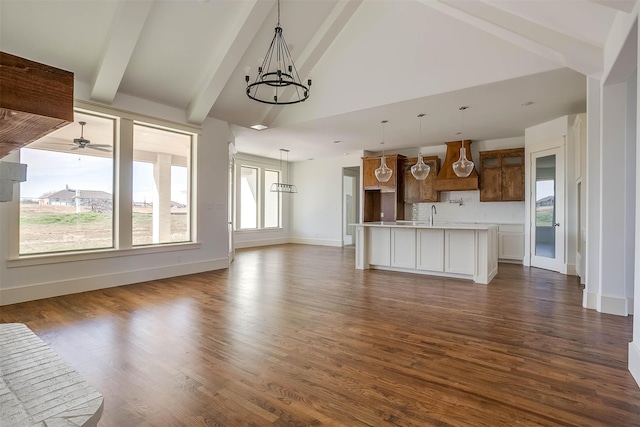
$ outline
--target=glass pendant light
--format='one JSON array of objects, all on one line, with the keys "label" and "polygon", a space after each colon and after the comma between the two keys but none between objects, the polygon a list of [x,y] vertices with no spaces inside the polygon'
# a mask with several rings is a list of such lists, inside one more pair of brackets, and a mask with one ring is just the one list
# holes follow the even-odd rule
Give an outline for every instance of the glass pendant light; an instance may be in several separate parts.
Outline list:
[{"label": "glass pendant light", "polygon": [[383,119],[382,123],[382,133],[383,137],[382,141],[383,151],[381,159],[381,166],[374,171],[376,177],[379,182],[388,182],[393,174],[393,170],[387,167],[386,163],[386,159],[384,153],[384,129],[385,125],[388,121]]},{"label": "glass pendant light", "polygon": [[464,110],[470,107],[464,106],[460,107],[461,115],[461,130],[460,134],[461,138],[461,144],[460,155],[459,160],[453,163],[453,168],[454,172],[457,176],[461,178],[468,177],[474,169],[474,163],[466,158],[466,150],[464,146],[464,140],[463,136],[464,122],[463,118]]},{"label": "glass pendant light", "polygon": [[[423,160],[422,153],[418,153],[418,161],[415,165],[411,166],[411,172],[415,179],[420,181],[425,180],[430,172],[430,166],[426,165]],[[420,120],[420,141],[421,139],[422,118],[426,115],[424,114],[419,114],[418,117]]]}]

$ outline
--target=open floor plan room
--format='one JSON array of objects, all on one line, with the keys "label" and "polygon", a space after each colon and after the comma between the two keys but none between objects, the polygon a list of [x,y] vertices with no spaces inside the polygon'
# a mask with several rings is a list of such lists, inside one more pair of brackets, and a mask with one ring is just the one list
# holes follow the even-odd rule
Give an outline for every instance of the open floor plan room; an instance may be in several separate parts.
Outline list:
[{"label": "open floor plan room", "polygon": [[99,426],[169,425],[246,426],[292,425],[513,426],[640,426],[640,391],[627,367],[627,347],[632,338],[632,317],[610,315],[582,308],[582,288],[578,278],[513,264],[500,264],[499,272],[488,286],[467,280],[375,270],[355,270],[353,249],[289,244],[238,251],[234,262],[226,269],[0,307],[0,322],[24,323],[104,395],[104,411]]}]

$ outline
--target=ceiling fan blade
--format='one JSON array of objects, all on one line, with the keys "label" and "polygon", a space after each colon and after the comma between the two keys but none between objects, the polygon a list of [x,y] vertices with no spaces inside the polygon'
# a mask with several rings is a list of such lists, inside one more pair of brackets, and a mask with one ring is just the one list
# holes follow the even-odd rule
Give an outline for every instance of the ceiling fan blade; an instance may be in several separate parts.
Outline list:
[{"label": "ceiling fan blade", "polygon": [[80,147],[78,146],[74,146],[76,147],[70,148],[70,151],[78,150]]},{"label": "ceiling fan blade", "polygon": [[93,150],[105,152],[111,153],[111,150],[89,145],[89,146],[86,147],[89,148]]},{"label": "ceiling fan blade", "polygon": [[103,148],[112,148],[112,145],[106,144],[90,144],[89,147],[94,148],[98,147]]}]

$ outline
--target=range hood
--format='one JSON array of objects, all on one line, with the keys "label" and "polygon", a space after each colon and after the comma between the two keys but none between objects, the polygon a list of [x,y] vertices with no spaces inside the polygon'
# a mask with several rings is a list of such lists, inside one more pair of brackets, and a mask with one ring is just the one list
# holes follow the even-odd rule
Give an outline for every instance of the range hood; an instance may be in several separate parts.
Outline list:
[{"label": "range hood", "polygon": [[[457,161],[460,155],[461,141],[446,142],[447,146],[446,157],[442,166],[434,182],[436,191],[454,191],[479,190],[479,177],[475,166],[469,177],[461,178],[455,175],[452,164]],[[464,145],[466,149],[466,156],[468,160],[473,161],[470,148],[471,140],[464,140]]]}]

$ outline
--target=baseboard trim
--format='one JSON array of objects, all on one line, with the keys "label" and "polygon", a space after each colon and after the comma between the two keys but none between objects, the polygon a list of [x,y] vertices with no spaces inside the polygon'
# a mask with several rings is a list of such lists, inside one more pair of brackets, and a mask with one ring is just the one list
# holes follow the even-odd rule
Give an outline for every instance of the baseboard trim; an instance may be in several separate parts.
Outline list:
[{"label": "baseboard trim", "polygon": [[147,281],[180,276],[214,270],[228,268],[228,258],[191,263],[187,263],[148,269],[85,277],[55,282],[42,283],[26,286],[0,289],[0,306],[47,298],[125,285]]},{"label": "baseboard trim", "polygon": [[633,342],[629,343],[629,356],[628,368],[635,380],[640,387],[640,349],[634,340]]},{"label": "baseboard trim", "polygon": [[342,240],[319,239],[309,238],[290,238],[289,241],[291,243],[311,245],[329,246],[336,247],[342,247],[343,245]]},{"label": "baseboard trim", "polygon": [[612,314],[617,315],[623,316],[627,316],[628,314],[627,308],[628,306],[627,298],[614,297],[602,295],[599,294],[598,297],[597,310],[602,313]]},{"label": "baseboard trim", "polygon": [[631,298],[627,297],[627,311],[628,315],[633,315],[634,313],[634,298]]},{"label": "baseboard trim", "polygon": [[578,275],[575,264],[567,264],[566,267],[566,273],[567,275],[578,276]]},{"label": "baseboard trim", "polygon": [[590,293],[586,290],[588,289],[583,289],[583,306],[584,308],[596,310],[597,308],[598,295],[595,293]]},{"label": "baseboard trim", "polygon": [[237,249],[257,247],[266,246],[276,245],[289,243],[289,239],[285,238],[274,238],[270,239],[261,239],[245,241],[234,241],[234,248]]}]

